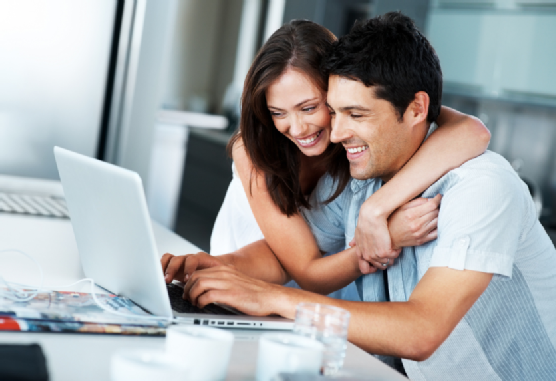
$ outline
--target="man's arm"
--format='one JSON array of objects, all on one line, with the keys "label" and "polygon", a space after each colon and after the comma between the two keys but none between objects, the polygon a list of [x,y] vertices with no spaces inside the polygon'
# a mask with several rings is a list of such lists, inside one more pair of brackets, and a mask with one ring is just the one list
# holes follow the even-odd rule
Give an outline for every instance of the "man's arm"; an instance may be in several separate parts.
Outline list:
[{"label": "man's arm", "polygon": [[420,361],[427,359],[445,340],[489,284],[492,274],[466,270],[455,270],[447,268],[431,268],[420,281],[407,302],[354,302],[335,299],[306,291],[278,286],[250,278],[228,267],[216,267],[195,273],[185,289],[191,300],[201,307],[214,302],[225,303],[251,315],[261,316],[275,314],[294,319],[296,305],[301,302],[311,302],[337,306],[350,311],[351,315],[348,338],[352,342],[370,353],[389,355]]},{"label": "man's arm", "polygon": [[455,270],[447,268],[431,268],[420,281],[407,302],[359,303],[355,304],[346,302],[346,307],[352,311],[352,318],[349,331],[349,339],[355,344],[372,353],[378,354],[393,355],[418,361],[422,361],[430,357],[445,340],[487,287],[492,278],[492,274],[478,272],[467,270]]}]

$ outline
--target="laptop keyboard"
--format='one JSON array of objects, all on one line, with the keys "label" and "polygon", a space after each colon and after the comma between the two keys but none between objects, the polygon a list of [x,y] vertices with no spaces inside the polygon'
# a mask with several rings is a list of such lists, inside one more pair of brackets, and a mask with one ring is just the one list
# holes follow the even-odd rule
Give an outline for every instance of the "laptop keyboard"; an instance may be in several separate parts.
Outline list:
[{"label": "laptop keyboard", "polygon": [[228,315],[236,315],[236,314],[221,307],[213,304],[210,304],[201,309],[193,305],[189,301],[182,299],[183,293],[183,288],[175,284],[171,283],[167,285],[168,293],[172,309],[177,312],[182,313],[198,313],[205,314]]},{"label": "laptop keyboard", "polygon": [[58,218],[69,218],[67,207],[64,198],[50,195],[30,194],[15,193],[0,191],[0,212],[15,214],[24,214],[38,216]]}]

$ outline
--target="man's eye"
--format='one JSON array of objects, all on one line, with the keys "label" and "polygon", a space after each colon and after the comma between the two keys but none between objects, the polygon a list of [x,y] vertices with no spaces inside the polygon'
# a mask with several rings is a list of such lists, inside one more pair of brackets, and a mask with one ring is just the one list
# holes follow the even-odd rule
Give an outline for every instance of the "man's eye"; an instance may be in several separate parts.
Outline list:
[{"label": "man's eye", "polygon": [[330,110],[329,111],[329,115],[331,116],[335,116],[336,113],[334,111]]},{"label": "man's eye", "polygon": [[358,114],[351,114],[351,116],[350,114],[351,118],[356,119],[362,117],[362,115]]}]

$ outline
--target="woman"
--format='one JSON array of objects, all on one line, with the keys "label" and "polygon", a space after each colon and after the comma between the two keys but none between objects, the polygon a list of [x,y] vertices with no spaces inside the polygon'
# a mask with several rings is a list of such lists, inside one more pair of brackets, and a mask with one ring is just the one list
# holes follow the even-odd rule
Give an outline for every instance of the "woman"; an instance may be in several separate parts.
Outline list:
[{"label": "woman", "polygon": [[[413,199],[449,170],[482,153],[487,147],[490,135],[479,121],[444,107],[437,121],[439,125],[405,167],[366,202],[360,214],[354,249],[328,257],[322,257],[309,228],[298,211],[309,206],[308,197],[320,178],[327,172],[337,179],[336,197],[349,181],[348,164],[344,148],[330,143],[330,117],[326,103],[327,78],[318,70],[322,59],[336,38],[327,29],[308,21],[293,21],[274,33],[258,53],[245,80],[240,130],[231,140],[228,147],[235,164],[236,172],[215,226],[211,243],[213,254],[236,253],[211,259],[205,254],[180,257],[164,256],[161,263],[167,274],[166,282],[172,279],[182,280],[196,268],[232,263],[246,274],[265,280],[284,282],[284,278],[258,265],[253,256],[241,261],[243,246],[264,236],[264,240],[254,244],[259,252],[273,253],[286,273],[304,289],[325,294],[345,286],[363,273],[374,272],[398,256],[400,247],[418,245],[436,238],[436,217],[440,200]],[[371,258],[369,262],[361,259],[364,251]],[[243,220],[238,221],[239,212],[244,214]],[[245,206],[245,199],[250,207],[251,215]],[[237,238],[250,237],[242,242]]]}]

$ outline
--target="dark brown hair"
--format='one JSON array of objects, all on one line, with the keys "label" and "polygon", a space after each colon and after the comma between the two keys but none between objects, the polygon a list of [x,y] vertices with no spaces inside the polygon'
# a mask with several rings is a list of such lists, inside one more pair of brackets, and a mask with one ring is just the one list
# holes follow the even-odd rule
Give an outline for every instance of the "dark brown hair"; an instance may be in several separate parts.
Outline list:
[{"label": "dark brown hair", "polygon": [[[309,204],[302,191],[299,179],[301,153],[296,145],[278,131],[273,122],[266,101],[266,89],[289,68],[295,68],[308,75],[320,89],[327,91],[328,77],[320,69],[321,62],[337,38],[324,27],[307,20],[294,20],[279,29],[270,37],[257,54],[245,80],[241,103],[240,128],[228,144],[228,152],[231,156],[232,148],[236,141],[241,140],[249,158],[257,171],[261,171],[265,174],[266,186],[273,201],[287,217],[296,214],[300,205],[309,209]],[[336,180],[337,188],[330,201],[339,195],[349,180],[349,165],[342,145],[331,144],[321,156],[325,160],[328,171]]]}]

